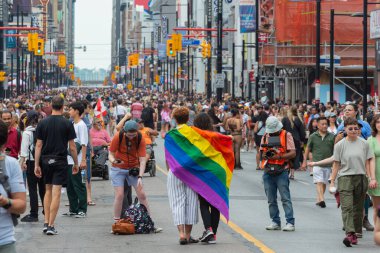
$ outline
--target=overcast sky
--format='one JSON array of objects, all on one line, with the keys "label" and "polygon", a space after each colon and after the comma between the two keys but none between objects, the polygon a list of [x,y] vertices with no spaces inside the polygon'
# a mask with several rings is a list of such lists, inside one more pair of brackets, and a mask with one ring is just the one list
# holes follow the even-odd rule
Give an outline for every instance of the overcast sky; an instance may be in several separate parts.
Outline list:
[{"label": "overcast sky", "polygon": [[112,13],[112,0],[76,0],[75,27],[75,46],[82,46],[86,45],[87,51],[83,53],[83,49],[75,49],[75,59],[76,67],[83,68],[103,68],[107,69],[109,67],[111,60],[111,35]]}]

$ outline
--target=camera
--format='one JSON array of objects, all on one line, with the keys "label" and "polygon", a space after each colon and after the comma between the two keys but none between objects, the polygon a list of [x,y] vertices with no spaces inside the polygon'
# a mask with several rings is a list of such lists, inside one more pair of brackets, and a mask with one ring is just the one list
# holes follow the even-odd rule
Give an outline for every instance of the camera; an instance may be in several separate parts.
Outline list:
[{"label": "camera", "polygon": [[268,144],[261,144],[261,147],[267,149],[266,152],[263,153],[263,157],[267,159],[270,159],[274,157],[278,152],[277,153],[277,148],[281,147],[281,143],[280,136],[269,136],[267,139]]},{"label": "camera", "polygon": [[131,168],[129,171],[129,175],[132,176],[137,177],[139,174],[139,168]]}]

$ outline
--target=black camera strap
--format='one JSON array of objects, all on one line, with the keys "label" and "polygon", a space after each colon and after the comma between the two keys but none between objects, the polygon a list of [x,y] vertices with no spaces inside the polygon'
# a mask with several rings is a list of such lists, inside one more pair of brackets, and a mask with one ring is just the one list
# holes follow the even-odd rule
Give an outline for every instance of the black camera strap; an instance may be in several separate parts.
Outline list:
[{"label": "black camera strap", "polygon": [[[0,161],[0,185],[1,183],[8,196],[9,199],[11,196],[11,187],[9,183],[9,177],[6,173],[5,164],[5,156],[3,160],[2,158]],[[11,214],[14,227],[18,225],[18,219],[17,221],[18,215],[12,214]]]}]

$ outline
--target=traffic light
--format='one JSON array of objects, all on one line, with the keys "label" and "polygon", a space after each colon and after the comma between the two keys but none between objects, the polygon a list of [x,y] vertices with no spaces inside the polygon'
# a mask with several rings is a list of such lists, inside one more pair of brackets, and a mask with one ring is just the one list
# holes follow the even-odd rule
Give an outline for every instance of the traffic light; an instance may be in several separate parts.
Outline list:
[{"label": "traffic light", "polygon": [[37,56],[43,56],[44,54],[44,40],[42,39],[37,39],[37,43],[35,48],[34,49],[34,54]]},{"label": "traffic light", "polygon": [[119,73],[120,69],[120,67],[119,66],[115,66],[115,72],[118,73]]},{"label": "traffic light", "polygon": [[58,66],[61,68],[65,68],[66,66],[66,56],[64,55],[59,55],[58,58]]},{"label": "traffic light", "polygon": [[174,44],[174,41],[172,39],[168,39],[167,42],[167,46],[166,44],[167,48],[166,47],[167,51],[167,55],[168,57],[172,57],[176,56],[176,52]]},{"label": "traffic light", "polygon": [[32,52],[33,51],[35,50],[38,38],[38,34],[36,33],[28,33],[28,51]]},{"label": "traffic light", "polygon": [[211,58],[211,43],[207,43],[206,46],[206,56],[207,58]]},{"label": "traffic light", "polygon": [[182,34],[172,34],[172,40],[174,45],[175,51],[182,51]]},{"label": "traffic light", "polygon": [[202,57],[205,58],[207,57],[207,42],[204,40],[203,40],[200,46],[201,46],[201,49]]},{"label": "traffic light", "polygon": [[128,58],[128,65],[130,68],[133,64],[133,55],[129,55]]},{"label": "traffic light", "polygon": [[0,71],[0,80],[1,82],[5,81],[6,77],[6,72],[4,71]]},{"label": "traffic light", "polygon": [[69,71],[72,72],[74,71],[74,64],[70,64],[69,67]]}]

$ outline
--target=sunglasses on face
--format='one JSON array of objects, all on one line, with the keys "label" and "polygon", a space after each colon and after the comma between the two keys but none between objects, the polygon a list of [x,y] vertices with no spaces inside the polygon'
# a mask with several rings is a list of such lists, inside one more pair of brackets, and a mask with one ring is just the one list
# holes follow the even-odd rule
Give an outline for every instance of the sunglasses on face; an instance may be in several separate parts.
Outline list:
[{"label": "sunglasses on face", "polygon": [[347,128],[349,131],[357,131],[361,128],[355,127],[351,127]]}]

